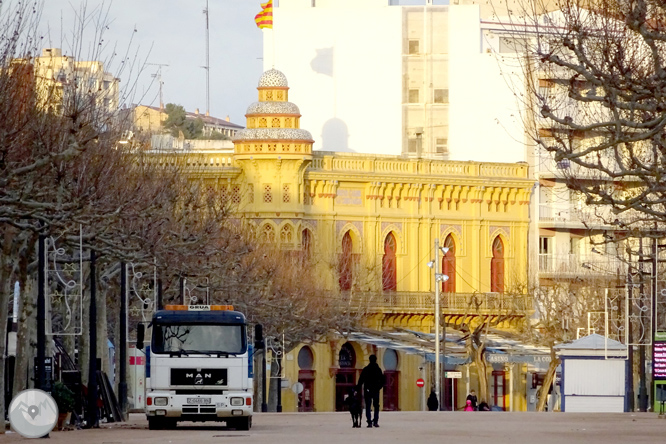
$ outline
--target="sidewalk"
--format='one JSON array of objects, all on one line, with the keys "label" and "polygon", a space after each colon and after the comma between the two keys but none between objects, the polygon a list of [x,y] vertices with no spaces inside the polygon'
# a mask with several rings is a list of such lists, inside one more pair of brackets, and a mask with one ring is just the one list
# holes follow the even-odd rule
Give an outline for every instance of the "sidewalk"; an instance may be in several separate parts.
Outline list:
[{"label": "sidewalk", "polygon": [[[251,431],[237,431],[208,423],[180,423],[176,430],[148,431],[144,415],[132,414],[128,423],[103,425],[101,429],[60,432],[52,432],[49,444],[97,443],[102,444],[128,443],[155,444],[188,444],[234,442],[277,444],[308,444],[405,443],[410,444],[433,443],[448,443],[543,444],[581,443],[590,444],[629,443],[658,443],[666,440],[666,419],[660,419],[651,413],[600,414],[471,412],[381,412],[379,429],[352,429],[349,413],[271,413],[255,414]],[[25,438],[13,433],[0,436],[0,443],[26,442]]]}]

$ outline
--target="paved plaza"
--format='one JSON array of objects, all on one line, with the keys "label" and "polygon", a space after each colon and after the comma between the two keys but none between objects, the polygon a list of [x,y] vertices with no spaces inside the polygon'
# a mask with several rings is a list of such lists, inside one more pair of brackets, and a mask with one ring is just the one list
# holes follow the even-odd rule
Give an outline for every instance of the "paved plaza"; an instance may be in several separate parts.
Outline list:
[{"label": "paved plaza", "polygon": [[[134,443],[148,444],[211,443],[321,444],[336,443],[352,444],[381,443],[402,443],[413,444],[430,443],[557,444],[584,443],[588,444],[629,443],[658,443],[666,441],[666,420],[649,413],[598,414],[473,412],[382,412],[379,429],[352,429],[349,415],[345,413],[267,413],[255,415],[253,428],[248,432],[183,422],[176,430],[149,431],[144,416],[134,413],[127,424],[103,425],[101,429],[57,432],[51,434],[50,444],[94,443],[99,444]],[[12,443],[27,440],[14,433],[0,436],[1,443]]]}]

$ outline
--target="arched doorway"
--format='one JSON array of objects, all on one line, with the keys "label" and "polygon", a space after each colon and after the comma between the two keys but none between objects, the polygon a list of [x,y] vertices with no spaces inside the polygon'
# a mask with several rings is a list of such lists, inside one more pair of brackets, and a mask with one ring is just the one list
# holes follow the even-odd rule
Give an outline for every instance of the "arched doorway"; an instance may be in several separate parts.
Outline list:
[{"label": "arched doorway", "polygon": [[383,356],[383,363],[385,379],[385,385],[383,391],[383,410],[391,411],[395,411],[399,410],[399,382],[398,359],[398,355],[396,351],[392,349],[386,349]]},{"label": "arched doorway", "polygon": [[504,276],[505,272],[504,263],[504,246],[501,239],[498,235],[493,242],[492,248],[491,271],[491,292],[503,293],[504,289]]},{"label": "arched doorway", "polygon": [[382,262],[382,285],[383,291],[396,291],[397,286],[396,247],[396,242],[394,234],[390,233],[385,237],[384,248],[384,253]]},{"label": "arched doorway", "polygon": [[314,366],[314,356],[311,348],[307,346],[303,346],[298,354],[298,363],[299,369],[298,382],[303,385],[303,391],[298,396],[298,412],[311,412],[315,410],[314,401],[314,391],[315,371],[313,370]]},{"label": "arched doorway", "polygon": [[347,342],[341,347],[338,358],[339,368],[336,374],[336,411],[343,411],[347,409],[345,403],[344,404],[345,397],[356,384],[357,375],[356,362],[356,353],[351,343]]}]

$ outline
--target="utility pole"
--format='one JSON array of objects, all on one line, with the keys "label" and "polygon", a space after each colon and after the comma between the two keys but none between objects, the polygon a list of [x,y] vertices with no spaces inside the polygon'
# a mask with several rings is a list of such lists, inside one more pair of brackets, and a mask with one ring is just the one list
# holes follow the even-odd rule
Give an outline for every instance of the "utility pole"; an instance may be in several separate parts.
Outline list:
[{"label": "utility pole", "polygon": [[156,73],[151,75],[152,78],[156,78],[158,82],[159,90],[159,95],[160,111],[164,110],[163,93],[163,84],[161,72],[163,67],[170,66],[167,64],[151,63],[147,63],[147,65],[156,66],[158,67]]},{"label": "utility pole", "polygon": [[124,261],[120,263],[121,271],[120,284],[121,288],[120,301],[119,339],[118,343],[119,355],[119,386],[118,384],[120,409],[124,420],[125,420],[127,404],[127,315],[127,266]]},{"label": "utility pole", "polygon": [[96,327],[97,319],[96,288],[96,261],[95,250],[90,250],[90,298],[89,321],[89,367],[88,390],[88,402],[87,421],[86,428],[99,428],[99,423],[97,401],[98,397],[97,378],[97,331]]},{"label": "utility pole", "polygon": [[437,277],[440,269],[439,260],[439,239],[435,239],[435,316],[435,379],[435,389],[438,400],[438,410],[442,410],[442,400],[440,388],[441,377],[440,360],[440,290],[439,292],[440,283]]},{"label": "utility pole", "polygon": [[209,48],[209,2],[210,1],[206,0],[206,7],[203,12],[205,16],[206,20],[206,65],[203,67],[206,71],[206,116],[210,116],[210,85],[209,81],[210,67],[209,57],[210,53]]},{"label": "utility pole", "polygon": [[45,331],[46,315],[46,303],[45,299],[46,279],[45,275],[46,257],[45,249],[46,237],[40,234],[38,240],[38,286],[37,309],[37,388],[43,390],[47,390],[45,362],[46,354],[46,335]]}]

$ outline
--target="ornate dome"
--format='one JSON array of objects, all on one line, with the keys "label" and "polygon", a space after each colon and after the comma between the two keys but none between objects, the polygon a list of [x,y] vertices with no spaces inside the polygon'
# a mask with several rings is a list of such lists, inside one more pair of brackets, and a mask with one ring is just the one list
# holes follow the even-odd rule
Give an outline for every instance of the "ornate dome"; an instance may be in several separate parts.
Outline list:
[{"label": "ornate dome", "polygon": [[299,140],[312,141],[312,135],[306,130],[290,128],[251,128],[238,131],[231,141],[254,140]]},{"label": "ornate dome", "polygon": [[264,72],[259,81],[259,87],[288,87],[287,77],[281,72],[275,69],[271,69],[265,72]]},{"label": "ornate dome", "polygon": [[300,114],[299,108],[294,104],[290,102],[253,102],[248,108],[246,112],[247,115],[256,114]]}]

